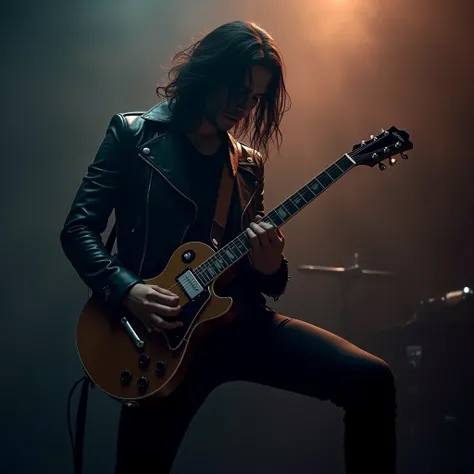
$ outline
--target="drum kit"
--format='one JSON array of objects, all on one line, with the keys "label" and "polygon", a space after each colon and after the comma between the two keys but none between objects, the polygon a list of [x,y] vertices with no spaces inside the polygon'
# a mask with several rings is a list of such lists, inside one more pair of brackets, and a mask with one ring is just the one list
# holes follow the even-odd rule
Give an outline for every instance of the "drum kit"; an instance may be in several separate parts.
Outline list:
[{"label": "drum kit", "polygon": [[[402,324],[383,329],[382,332],[399,332],[404,329],[408,331],[418,324],[443,321],[448,322],[458,318],[460,314],[469,321],[471,315],[474,324],[474,290],[467,285],[462,288],[450,291],[435,297],[431,297],[420,301],[412,317]],[[354,252],[352,264],[346,267],[340,266],[325,266],[305,264],[298,267],[298,271],[312,275],[318,275],[335,276],[339,281],[341,288],[342,300],[341,321],[345,336],[349,336],[349,324],[348,295],[351,285],[360,280],[369,281],[388,279],[395,279],[395,274],[391,271],[366,269],[359,264],[359,254]],[[457,316],[452,317],[452,313]]]},{"label": "drum kit", "polygon": [[[474,290],[468,285],[418,302],[408,318],[403,322],[370,332],[370,337],[363,337],[362,347],[389,362],[397,382],[398,402],[398,420],[401,456],[405,458],[408,473],[409,467],[425,465],[426,469],[418,472],[435,472],[443,466],[460,474],[474,471],[474,457],[465,454],[471,452],[472,430],[474,423],[474,347]],[[348,298],[349,288],[354,282],[395,279],[394,272],[366,269],[359,264],[359,255],[355,253],[350,267],[336,267],[313,265],[300,265],[298,271],[311,275],[335,276],[340,282],[342,294],[341,324],[347,338],[352,339]],[[420,462],[420,454],[433,450],[437,453],[432,465],[426,456],[426,462]]]}]

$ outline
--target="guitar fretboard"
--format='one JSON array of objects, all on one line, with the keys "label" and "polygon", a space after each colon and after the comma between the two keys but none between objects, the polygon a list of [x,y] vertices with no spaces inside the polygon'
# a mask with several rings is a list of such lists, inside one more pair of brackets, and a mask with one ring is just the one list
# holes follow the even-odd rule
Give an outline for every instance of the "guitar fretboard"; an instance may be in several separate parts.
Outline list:
[{"label": "guitar fretboard", "polygon": [[[299,189],[293,194],[263,217],[262,221],[270,224],[277,229],[282,226],[323,192],[352,168],[355,164],[354,160],[347,154],[340,158],[322,172]],[[203,286],[207,286],[220,275],[244,256],[251,250],[250,240],[245,231],[217,251],[209,258],[196,268],[194,272],[199,281]]]}]

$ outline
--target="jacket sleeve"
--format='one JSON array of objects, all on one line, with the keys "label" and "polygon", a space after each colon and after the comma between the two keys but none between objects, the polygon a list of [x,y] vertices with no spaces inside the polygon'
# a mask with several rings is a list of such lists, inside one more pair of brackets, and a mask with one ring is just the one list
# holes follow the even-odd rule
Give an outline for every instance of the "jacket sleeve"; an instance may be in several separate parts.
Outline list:
[{"label": "jacket sleeve", "polygon": [[116,203],[124,173],[124,168],[129,148],[127,141],[128,122],[122,115],[116,114],[111,119],[102,142],[93,161],[89,166],[74,199],[60,235],[60,239],[63,251],[80,277],[98,299],[112,308],[118,307],[124,294],[135,284],[143,281],[138,276],[121,266],[118,260],[105,249],[101,236],[106,228],[108,220]]},{"label": "jacket sleeve", "polygon": [[[277,301],[281,295],[285,292],[289,278],[288,260],[282,254],[281,264],[278,270],[271,275],[265,275],[255,269],[252,264],[249,255],[247,260],[249,276],[252,285],[259,291]],[[260,168],[261,176],[261,192],[255,197],[256,201],[256,213],[262,215],[265,213],[264,206],[264,174],[263,163]]]}]

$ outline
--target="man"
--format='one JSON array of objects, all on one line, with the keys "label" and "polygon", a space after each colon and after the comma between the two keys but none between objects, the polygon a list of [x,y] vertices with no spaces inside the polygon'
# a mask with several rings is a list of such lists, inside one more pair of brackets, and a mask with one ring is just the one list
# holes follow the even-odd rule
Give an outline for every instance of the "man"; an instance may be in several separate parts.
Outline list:
[{"label": "man", "polygon": [[[278,314],[268,307],[262,293],[276,299],[284,293],[288,277],[287,262],[283,255],[284,238],[281,232],[260,221],[263,212],[263,167],[270,139],[281,145],[280,123],[288,101],[284,80],[281,54],[269,34],[253,23],[236,21],[221,26],[177,55],[168,86],[157,88],[158,94],[166,99],[145,113],[116,114],[111,120],[105,137],[79,189],[61,235],[62,248],[77,272],[98,298],[114,309],[123,304],[141,321],[157,331],[180,326],[177,295],[166,289],[142,283],[163,270],[172,253],[182,242],[199,240],[209,243],[222,169],[229,165],[235,184],[224,241],[228,241],[244,230],[251,242],[250,258],[240,259],[236,276],[228,290],[238,309],[238,314],[232,323],[214,332],[199,349],[184,382],[155,408],[145,408],[133,403],[124,404],[121,413],[117,450],[116,474],[137,472],[148,467],[157,473],[169,473],[174,457],[191,419],[208,394],[221,383],[232,380],[247,380],[331,401],[345,410],[345,450],[346,472],[350,474],[391,474],[395,472],[395,390],[392,374],[386,363],[333,334],[304,322]],[[114,208],[116,217],[118,254],[112,257],[104,248],[100,237]],[[252,148],[243,145],[241,152],[229,132],[249,133]]]}]

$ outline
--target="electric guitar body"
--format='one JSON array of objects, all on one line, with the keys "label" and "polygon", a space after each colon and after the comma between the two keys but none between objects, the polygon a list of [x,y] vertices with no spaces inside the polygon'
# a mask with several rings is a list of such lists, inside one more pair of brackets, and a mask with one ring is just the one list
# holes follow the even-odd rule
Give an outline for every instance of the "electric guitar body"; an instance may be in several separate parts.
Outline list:
[{"label": "electric guitar body", "polygon": [[181,277],[180,287],[189,287],[191,292],[195,284],[192,271],[216,252],[209,246],[199,242],[191,242],[181,246],[174,252],[165,269],[161,274],[145,283],[169,289],[179,295],[182,310],[178,317],[185,324],[181,327],[161,332],[149,332],[141,322],[125,309],[113,314],[93,297],[88,300],[79,317],[76,334],[76,342],[81,362],[91,380],[112,398],[152,403],[172,392],[182,380],[196,348],[208,331],[220,325],[229,323],[235,316],[232,298],[218,296],[213,290],[225,286],[232,278],[232,267],[215,282],[199,293],[193,298],[178,289],[178,282]]}]

